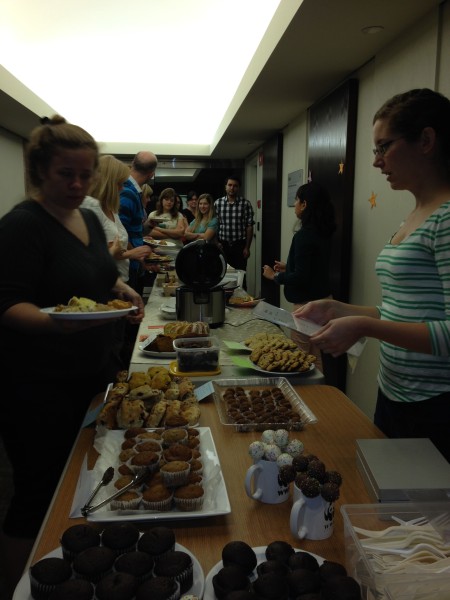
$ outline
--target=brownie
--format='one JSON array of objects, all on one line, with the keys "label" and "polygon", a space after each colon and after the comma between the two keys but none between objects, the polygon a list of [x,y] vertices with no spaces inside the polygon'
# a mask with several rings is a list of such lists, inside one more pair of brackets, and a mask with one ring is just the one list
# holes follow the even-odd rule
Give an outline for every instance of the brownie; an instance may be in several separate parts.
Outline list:
[{"label": "brownie", "polygon": [[72,561],[77,554],[86,548],[100,545],[100,535],[98,531],[91,526],[86,524],[77,524],[66,529],[61,537],[60,541],[63,557],[67,560]]},{"label": "brownie", "polygon": [[55,557],[48,557],[40,560],[30,567],[29,572],[31,596],[36,600],[47,600],[50,593],[55,589],[56,585],[70,579],[72,572],[71,564],[63,558]]},{"label": "brownie", "polygon": [[134,600],[138,585],[136,577],[128,573],[116,572],[112,572],[103,578],[97,583],[95,592],[96,594],[96,600]]},{"label": "brownie", "polygon": [[250,575],[256,567],[257,563],[257,558],[253,549],[245,542],[237,540],[239,541],[231,541],[224,546],[222,550],[222,561],[224,567],[235,565],[239,566],[240,568],[244,570],[245,574]]},{"label": "brownie", "polygon": [[111,523],[104,528],[101,538],[103,546],[105,546],[113,550],[117,556],[123,553],[136,550],[136,545],[139,539],[140,531],[133,523]]}]

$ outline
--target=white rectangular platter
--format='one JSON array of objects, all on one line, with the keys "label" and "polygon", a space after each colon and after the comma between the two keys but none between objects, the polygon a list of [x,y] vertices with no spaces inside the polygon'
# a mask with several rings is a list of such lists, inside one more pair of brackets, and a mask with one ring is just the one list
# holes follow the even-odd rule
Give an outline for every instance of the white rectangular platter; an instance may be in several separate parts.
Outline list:
[{"label": "white rectangular platter", "polygon": [[[122,521],[151,521],[195,519],[227,514],[231,512],[231,508],[219,459],[211,432],[210,427],[196,427],[200,433],[200,444],[201,460],[203,464],[203,485],[205,492],[203,507],[198,511],[182,512],[175,509],[167,512],[158,512],[141,509],[124,511],[120,510],[109,510],[108,505],[88,514],[87,520],[95,522]],[[116,471],[120,463],[118,458],[121,445],[124,440],[124,430],[105,430],[102,435],[96,438],[95,446],[100,455],[94,468],[94,481],[99,482],[106,468],[113,466]],[[99,503],[116,491],[112,482],[99,491],[95,498],[94,504]]]}]

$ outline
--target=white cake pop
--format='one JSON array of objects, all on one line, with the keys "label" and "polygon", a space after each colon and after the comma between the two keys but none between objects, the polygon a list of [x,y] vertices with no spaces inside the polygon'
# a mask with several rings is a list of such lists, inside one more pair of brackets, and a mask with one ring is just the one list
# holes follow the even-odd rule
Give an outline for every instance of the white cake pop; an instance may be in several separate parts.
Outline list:
[{"label": "white cake pop", "polygon": [[276,461],[277,459],[280,455],[282,453],[280,448],[277,445],[273,444],[267,444],[266,447],[265,451],[264,458],[270,461]]},{"label": "white cake pop", "polygon": [[248,451],[250,456],[256,461],[260,460],[264,456],[265,452],[265,446],[262,442],[258,441],[254,441],[249,445],[249,449]]},{"label": "white cake pop", "polygon": [[289,454],[285,452],[279,455],[276,461],[278,466],[281,467],[285,465],[291,465],[293,461],[293,457]]},{"label": "white cake pop", "polygon": [[285,451],[293,457],[295,457],[303,453],[304,447],[303,443],[300,440],[296,439],[292,439],[288,444],[285,449]]},{"label": "white cake pop", "polygon": [[274,432],[274,443],[278,445],[280,448],[284,448],[288,443],[289,439],[289,434],[287,430],[283,429],[279,429]]},{"label": "white cake pop", "polygon": [[261,437],[261,441],[267,444],[273,444],[274,442],[274,438],[275,432],[272,430],[265,430],[264,432],[263,430]]}]

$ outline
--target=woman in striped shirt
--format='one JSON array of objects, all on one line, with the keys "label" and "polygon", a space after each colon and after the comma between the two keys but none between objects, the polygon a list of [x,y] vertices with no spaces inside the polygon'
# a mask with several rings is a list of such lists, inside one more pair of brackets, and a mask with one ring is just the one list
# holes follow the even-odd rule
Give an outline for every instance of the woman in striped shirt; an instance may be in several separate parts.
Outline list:
[{"label": "woman in striped shirt", "polygon": [[321,300],[309,303],[293,313],[324,325],[311,339],[324,351],[338,357],[364,335],[381,340],[378,382],[379,389],[374,421],[388,437],[429,437],[450,462],[450,152],[450,99],[429,89],[415,89],[392,97],[375,114],[373,124],[375,167],[379,169],[394,190],[408,190],[415,197],[415,207],[380,253],[376,263],[376,270],[382,289],[382,305],[370,307],[349,305],[333,300]]}]

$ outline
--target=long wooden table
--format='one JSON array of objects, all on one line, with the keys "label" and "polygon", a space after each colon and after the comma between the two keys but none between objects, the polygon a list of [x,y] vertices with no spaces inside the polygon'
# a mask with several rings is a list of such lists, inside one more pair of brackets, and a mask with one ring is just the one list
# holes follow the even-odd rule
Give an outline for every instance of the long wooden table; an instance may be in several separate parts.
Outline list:
[{"label": "long wooden table", "polygon": [[[242,540],[254,547],[265,546],[272,541],[285,540],[294,546],[314,553],[327,559],[345,563],[343,522],[339,507],[343,504],[370,503],[370,499],[356,465],[356,438],[380,438],[385,437],[359,409],[338,388],[322,385],[294,386],[298,393],[318,418],[318,422],[307,426],[303,431],[291,433],[291,438],[296,437],[304,443],[306,453],[316,454],[326,465],[327,469],[339,471],[343,478],[340,499],[336,502],[334,534],[329,538],[321,541],[297,540],[290,534],[289,519],[292,502],[292,491],[288,501],[274,505],[264,504],[247,497],[244,487],[245,474],[252,462],[247,452],[250,442],[260,438],[259,432],[239,433],[221,425],[212,397],[203,402],[200,425],[210,427],[219,456],[231,505],[231,514],[194,520],[160,522],[173,528],[176,534],[177,542],[185,546],[197,557],[206,575],[221,558],[222,547],[229,541]],[[94,465],[97,455],[92,446],[95,433],[93,426],[81,430],[47,514],[29,560],[29,566],[58,547],[61,534],[71,525],[84,522],[83,518],[69,519],[69,513],[82,463],[87,452],[89,468]]]}]

